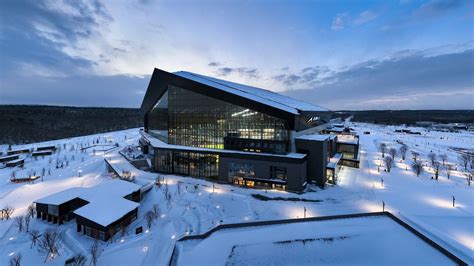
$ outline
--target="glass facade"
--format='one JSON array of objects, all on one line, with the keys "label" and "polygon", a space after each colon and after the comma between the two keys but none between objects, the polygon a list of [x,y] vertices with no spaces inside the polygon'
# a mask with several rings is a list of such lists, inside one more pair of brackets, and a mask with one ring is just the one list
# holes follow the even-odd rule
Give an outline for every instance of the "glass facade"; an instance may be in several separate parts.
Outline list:
[{"label": "glass facade", "polygon": [[224,149],[224,139],[227,135],[233,138],[264,140],[289,141],[289,135],[288,126],[285,120],[254,111],[243,107],[193,92],[174,86],[169,85],[168,89],[148,114],[148,130],[150,134],[170,144],[205,148],[220,149]]},{"label": "glass facade", "polygon": [[[283,154],[287,152],[289,140],[289,132],[286,120],[261,113],[230,103],[170,85],[165,92],[147,115],[148,133],[153,136],[169,144],[194,147],[217,149],[224,149],[225,138],[228,144],[240,144],[235,147],[225,147],[229,149],[238,149],[259,152],[270,152]],[[209,178],[218,178],[219,155],[184,151],[156,149],[155,154],[155,171]]]},{"label": "glass facade", "polygon": [[183,175],[188,175],[196,177],[200,177],[216,179],[218,175],[218,168],[219,156],[212,154],[206,154],[182,151],[162,150],[157,150],[155,154],[155,170],[160,172],[173,173]]}]

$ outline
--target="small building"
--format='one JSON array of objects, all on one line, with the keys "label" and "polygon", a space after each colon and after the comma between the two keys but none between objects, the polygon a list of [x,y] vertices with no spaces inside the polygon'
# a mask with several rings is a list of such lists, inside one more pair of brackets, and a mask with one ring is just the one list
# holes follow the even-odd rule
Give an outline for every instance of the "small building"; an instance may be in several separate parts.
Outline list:
[{"label": "small building", "polygon": [[336,146],[336,152],[342,154],[341,161],[342,165],[352,167],[359,168],[359,137],[356,135],[349,135],[346,134],[342,135],[337,135]]},{"label": "small building", "polygon": [[17,159],[15,160],[9,161],[5,163],[5,166],[8,167],[13,167],[20,166],[24,165],[24,159]]},{"label": "small building", "polygon": [[51,150],[40,150],[42,151],[37,151],[32,153],[32,156],[36,157],[37,156],[43,156],[52,155],[53,153],[53,151]]},{"label": "small building", "polygon": [[6,162],[15,160],[19,159],[19,155],[10,155],[8,156],[0,157],[0,162]]},{"label": "small building", "polygon": [[28,149],[18,149],[20,150],[15,150],[7,151],[7,155],[23,154],[29,154],[30,152],[30,150]]},{"label": "small building", "polygon": [[80,197],[84,192],[87,188],[78,187],[74,187],[51,195],[37,200],[35,202],[36,206],[37,218],[40,218],[49,222],[63,224],[63,221],[68,221],[75,217],[73,211],[89,203],[88,201]]},{"label": "small building", "polygon": [[39,147],[35,149],[38,151],[47,151],[45,150],[55,151],[57,149],[56,146],[42,146],[44,147]]},{"label": "small building", "polygon": [[71,188],[48,196],[35,201],[37,213],[37,217],[50,222],[61,224],[66,221],[76,218],[77,231],[94,238],[106,241],[109,239],[117,232],[137,218],[139,203],[141,199],[140,186],[133,183],[117,179],[114,179],[89,188],[77,187]]},{"label": "small building", "polygon": [[105,196],[103,199],[95,201],[80,208],[75,211],[76,219],[77,231],[89,236],[103,241],[107,241],[116,233],[126,227],[137,218],[139,203],[121,198],[113,198]]}]

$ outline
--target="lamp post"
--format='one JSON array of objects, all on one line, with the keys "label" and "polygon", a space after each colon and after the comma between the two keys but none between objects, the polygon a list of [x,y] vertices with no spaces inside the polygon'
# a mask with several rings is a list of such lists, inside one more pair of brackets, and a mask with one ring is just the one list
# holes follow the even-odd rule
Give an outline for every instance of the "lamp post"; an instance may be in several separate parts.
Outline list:
[{"label": "lamp post", "polygon": [[304,218],[306,218],[306,208],[304,206]]},{"label": "lamp post", "polygon": [[385,212],[385,205],[386,205],[384,201],[382,201],[383,208],[383,212]]},{"label": "lamp post", "polygon": [[81,177],[82,173],[82,170],[78,170],[78,177]]}]

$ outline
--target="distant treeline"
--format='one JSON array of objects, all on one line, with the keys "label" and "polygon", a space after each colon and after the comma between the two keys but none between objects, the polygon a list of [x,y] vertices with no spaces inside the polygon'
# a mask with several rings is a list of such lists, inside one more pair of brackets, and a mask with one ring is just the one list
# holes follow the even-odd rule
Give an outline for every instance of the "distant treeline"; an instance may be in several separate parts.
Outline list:
[{"label": "distant treeline", "polygon": [[123,108],[68,107],[58,106],[16,105],[0,105],[0,144],[19,144],[66,138],[120,130],[143,126],[143,118],[139,113],[139,109]]},{"label": "distant treeline", "polygon": [[335,116],[341,116],[344,118],[353,115],[352,121],[357,122],[365,122],[379,124],[402,124],[413,125],[421,121],[429,121],[439,123],[474,123],[474,110],[398,110],[394,111],[388,110],[370,110],[366,111],[337,111]]}]

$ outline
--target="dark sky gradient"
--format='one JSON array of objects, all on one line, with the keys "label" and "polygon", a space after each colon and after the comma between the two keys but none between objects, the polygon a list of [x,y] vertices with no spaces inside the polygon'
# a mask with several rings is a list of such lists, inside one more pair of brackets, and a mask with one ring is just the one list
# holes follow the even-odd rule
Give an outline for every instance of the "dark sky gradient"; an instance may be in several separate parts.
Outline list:
[{"label": "dark sky gradient", "polygon": [[474,109],[474,1],[455,0],[345,1],[279,1],[262,0],[254,2],[205,0],[156,1],[152,0],[77,1],[67,0],[50,1],[0,0],[0,104],[37,104],[91,106],[139,107],[154,67],[170,71],[186,70],[272,90],[335,110],[346,109]]}]

